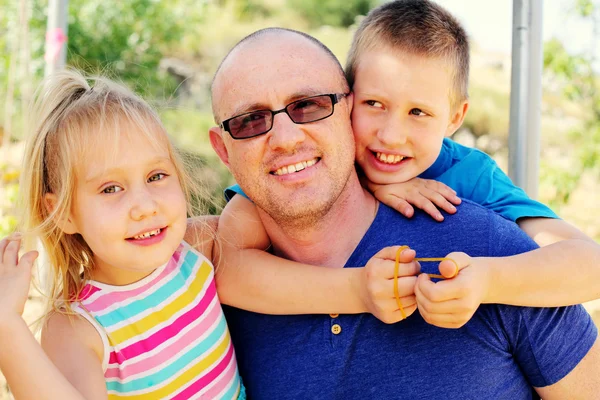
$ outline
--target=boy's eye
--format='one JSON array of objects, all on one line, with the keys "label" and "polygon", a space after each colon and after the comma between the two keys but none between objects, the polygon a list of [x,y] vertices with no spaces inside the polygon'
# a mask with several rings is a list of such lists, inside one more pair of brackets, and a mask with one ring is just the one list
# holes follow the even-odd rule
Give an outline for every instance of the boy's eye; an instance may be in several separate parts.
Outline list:
[{"label": "boy's eye", "polygon": [[382,108],[383,106],[380,102],[373,100],[367,100],[365,103],[373,107]]},{"label": "boy's eye", "polygon": [[123,190],[121,187],[114,185],[112,185],[107,187],[102,190],[102,193],[109,194],[115,193],[119,192]]},{"label": "boy's eye", "polygon": [[418,116],[422,116],[426,115],[422,110],[417,108],[412,108],[409,113],[412,115]]},{"label": "boy's eye", "polygon": [[152,175],[148,180],[148,182],[153,182],[158,181],[164,179],[167,175],[163,173],[159,173]]}]

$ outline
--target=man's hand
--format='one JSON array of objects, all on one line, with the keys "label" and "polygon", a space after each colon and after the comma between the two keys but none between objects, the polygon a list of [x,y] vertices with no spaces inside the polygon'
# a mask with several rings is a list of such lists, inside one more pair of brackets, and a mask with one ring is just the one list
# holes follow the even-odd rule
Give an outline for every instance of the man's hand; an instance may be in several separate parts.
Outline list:
[{"label": "man's hand", "polygon": [[6,238],[0,241],[0,321],[8,321],[10,317],[18,316],[22,315],[29,291],[31,276],[31,270],[33,263],[39,254],[35,251],[29,252],[22,256],[19,261],[18,255],[21,239],[17,236],[10,238]]},{"label": "man's hand", "polygon": [[469,321],[479,306],[487,297],[491,279],[488,270],[485,265],[477,264],[477,258],[471,258],[466,254],[457,252],[445,256],[456,262],[459,270],[458,275],[454,276],[456,272],[456,265],[448,260],[442,261],[439,266],[440,274],[449,279],[433,283],[427,274],[422,274],[418,277],[415,289],[415,295],[419,311],[426,322],[442,328],[460,328]]},{"label": "man's hand", "polygon": [[443,221],[444,218],[438,209],[439,208],[451,214],[456,212],[455,205],[461,204],[461,199],[457,196],[455,191],[443,183],[432,180],[418,178],[414,178],[406,182],[384,185],[380,185],[368,182],[367,184],[368,188],[378,200],[393,208],[408,218],[411,218],[414,214],[414,206],[425,211],[437,221]]},{"label": "man's hand", "polygon": [[[363,269],[362,280],[360,284],[360,291],[362,300],[368,310],[377,318],[383,322],[389,324],[397,322],[403,319],[402,314],[397,304],[394,294],[394,271],[396,254],[399,246],[384,248],[372,257]],[[415,261],[415,251],[407,248],[401,253],[398,277],[398,286],[399,294],[404,311],[408,318],[417,308],[414,290],[420,268],[419,264]]]}]

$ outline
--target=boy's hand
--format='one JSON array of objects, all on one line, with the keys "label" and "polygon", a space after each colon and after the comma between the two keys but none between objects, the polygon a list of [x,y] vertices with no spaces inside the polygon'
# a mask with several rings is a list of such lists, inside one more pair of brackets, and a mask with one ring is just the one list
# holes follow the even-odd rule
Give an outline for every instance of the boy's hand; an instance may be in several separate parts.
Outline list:
[{"label": "boy's hand", "polygon": [[28,296],[30,286],[31,274],[31,268],[38,254],[35,250],[24,254],[19,261],[18,254],[21,242],[20,237],[15,236],[11,238],[6,238],[0,241],[0,322],[9,320],[8,316],[22,315]]},{"label": "boy's hand", "polygon": [[[399,246],[384,248],[372,257],[363,269],[363,276],[360,291],[363,302],[369,311],[377,318],[383,322],[389,324],[397,322],[403,319],[394,295],[394,271],[396,254]],[[398,286],[401,303],[408,318],[417,308],[414,290],[420,268],[419,264],[415,261],[415,250],[405,249],[400,256],[398,279]]]},{"label": "boy's hand", "polygon": [[415,295],[419,311],[426,322],[442,328],[460,328],[469,321],[479,306],[486,298],[490,284],[490,277],[484,265],[476,265],[477,258],[472,258],[464,253],[452,253],[447,256],[458,263],[459,273],[453,277],[457,267],[451,262],[446,260],[440,263],[439,269],[441,274],[449,279],[433,283],[426,274],[422,274],[418,277],[415,289]]},{"label": "boy's hand", "polygon": [[418,178],[414,178],[406,182],[383,185],[368,183],[368,188],[378,200],[393,208],[408,218],[412,217],[414,213],[413,205],[426,212],[438,221],[443,221],[444,218],[438,209],[439,208],[451,214],[456,212],[455,205],[461,204],[461,199],[456,196],[456,192],[448,186],[438,181]]}]

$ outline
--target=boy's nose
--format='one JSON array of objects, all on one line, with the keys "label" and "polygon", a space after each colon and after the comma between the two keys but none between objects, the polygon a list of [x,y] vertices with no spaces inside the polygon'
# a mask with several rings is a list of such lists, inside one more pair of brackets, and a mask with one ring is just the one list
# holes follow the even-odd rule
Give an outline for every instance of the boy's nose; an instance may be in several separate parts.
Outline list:
[{"label": "boy's nose", "polygon": [[389,147],[397,147],[406,144],[408,135],[406,131],[406,127],[399,121],[390,121],[380,128],[377,132],[377,137],[381,143]]}]

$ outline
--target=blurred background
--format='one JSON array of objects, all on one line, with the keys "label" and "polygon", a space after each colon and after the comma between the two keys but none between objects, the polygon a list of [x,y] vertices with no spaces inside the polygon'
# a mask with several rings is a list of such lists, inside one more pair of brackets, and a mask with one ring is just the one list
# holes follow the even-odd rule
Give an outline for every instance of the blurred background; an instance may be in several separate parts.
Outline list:
[{"label": "blurred background", "polygon": [[[263,27],[280,26],[307,32],[324,42],[344,63],[354,29],[362,17],[382,0],[138,0],[69,0],[68,8],[67,64],[92,73],[101,73],[124,82],[156,106],[176,143],[193,157],[213,196],[212,213],[219,213],[222,189],[233,181],[210,147],[207,130],[213,124],[210,108],[209,85],[216,67],[229,48],[245,35]],[[552,0],[543,3],[544,58],[539,189],[539,199],[596,240],[600,240],[600,112],[600,94],[598,90],[600,21],[600,0]],[[17,226],[16,205],[21,156],[29,103],[36,85],[44,76],[48,0],[0,0],[0,237],[10,232]],[[436,0],[461,20],[472,39],[472,60],[470,86],[470,108],[465,123],[453,139],[488,152],[507,172],[510,86],[511,73],[512,1]],[[27,312],[33,316],[39,309],[40,299],[32,296]],[[600,322],[600,306],[587,304],[596,319]],[[9,397],[0,374],[0,400]]]}]

